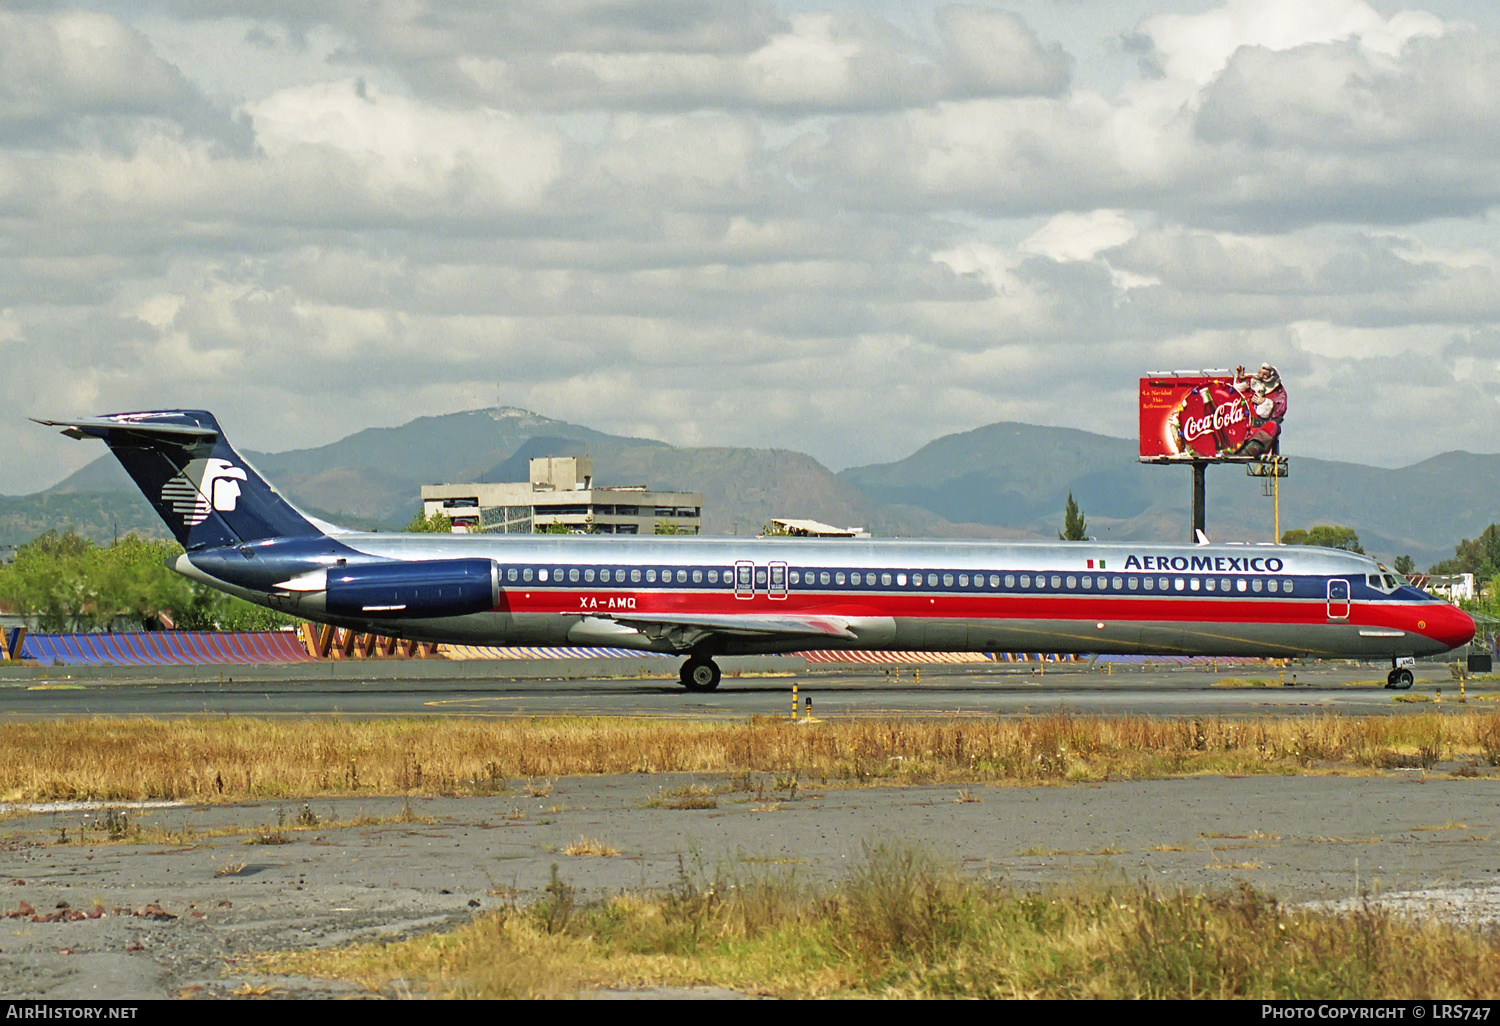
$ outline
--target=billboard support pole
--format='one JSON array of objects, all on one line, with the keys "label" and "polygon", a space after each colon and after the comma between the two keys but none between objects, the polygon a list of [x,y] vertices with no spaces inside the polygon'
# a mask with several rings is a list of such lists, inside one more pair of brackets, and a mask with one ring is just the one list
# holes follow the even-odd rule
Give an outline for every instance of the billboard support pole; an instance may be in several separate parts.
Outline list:
[{"label": "billboard support pole", "polygon": [[1206,475],[1207,461],[1195,460],[1192,463],[1193,478],[1192,521],[1189,542],[1195,545],[1198,541],[1200,531],[1206,538]]}]

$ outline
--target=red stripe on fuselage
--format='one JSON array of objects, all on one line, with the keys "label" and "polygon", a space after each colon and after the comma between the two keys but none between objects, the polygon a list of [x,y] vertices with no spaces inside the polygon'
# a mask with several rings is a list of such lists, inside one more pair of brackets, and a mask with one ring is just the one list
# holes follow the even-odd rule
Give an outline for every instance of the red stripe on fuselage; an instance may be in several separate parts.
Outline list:
[{"label": "red stripe on fuselage", "polygon": [[749,599],[736,598],[733,593],[710,591],[561,591],[536,589],[528,591],[503,591],[497,612],[610,616],[614,614],[674,614],[734,615],[761,614],[856,617],[934,618],[1003,621],[1012,619],[1320,624],[1332,622],[1422,633],[1436,606],[1424,603],[1352,602],[1348,619],[1331,619],[1326,598],[1247,598],[1239,597],[1108,595],[934,595],[918,593],[864,594],[792,592],[784,599],[772,599],[760,593]]}]

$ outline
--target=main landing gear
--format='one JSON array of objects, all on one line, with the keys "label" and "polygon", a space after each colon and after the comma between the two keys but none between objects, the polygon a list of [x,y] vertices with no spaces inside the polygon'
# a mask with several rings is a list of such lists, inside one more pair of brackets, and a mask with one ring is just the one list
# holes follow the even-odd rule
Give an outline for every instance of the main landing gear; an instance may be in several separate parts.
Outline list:
[{"label": "main landing gear", "polygon": [[702,656],[691,656],[680,668],[680,681],[687,690],[698,692],[711,691],[717,688],[721,678],[721,671],[717,664],[710,658]]},{"label": "main landing gear", "polygon": [[1414,682],[1414,675],[1410,669],[1403,667],[1392,670],[1388,675],[1387,683],[1385,687],[1389,689],[1406,690],[1411,688]]}]

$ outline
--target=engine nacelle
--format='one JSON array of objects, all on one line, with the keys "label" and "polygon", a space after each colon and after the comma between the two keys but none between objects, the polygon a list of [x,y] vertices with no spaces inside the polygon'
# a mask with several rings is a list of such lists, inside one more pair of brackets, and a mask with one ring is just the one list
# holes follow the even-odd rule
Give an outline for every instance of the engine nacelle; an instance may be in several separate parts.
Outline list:
[{"label": "engine nacelle", "polygon": [[499,579],[496,564],[490,559],[453,559],[443,560],[382,563],[328,568],[326,580],[326,610],[329,615],[355,618],[410,619],[459,616],[492,610],[498,605]]}]

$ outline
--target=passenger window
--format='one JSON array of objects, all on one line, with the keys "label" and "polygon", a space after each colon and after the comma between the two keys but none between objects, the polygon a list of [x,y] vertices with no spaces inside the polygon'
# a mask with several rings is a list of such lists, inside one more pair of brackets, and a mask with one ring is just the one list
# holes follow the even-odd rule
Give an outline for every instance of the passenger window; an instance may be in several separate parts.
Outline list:
[{"label": "passenger window", "polygon": [[969,583],[968,575],[964,574],[960,574],[958,578],[959,587],[967,587]]},{"label": "passenger window", "polygon": [[857,586],[861,584],[862,578],[860,573],[852,573],[850,576],[850,583]]},{"label": "passenger window", "polygon": [[529,582],[533,580],[533,570],[530,568],[525,568],[522,575],[525,582]]},{"label": "passenger window", "polygon": [[996,590],[1000,585],[1000,580],[999,575],[992,575],[989,576],[989,587]]},{"label": "passenger window", "polygon": [[941,576],[944,587],[951,587],[953,584],[953,574],[945,574]]},{"label": "passenger window", "polygon": [[1027,574],[1020,577],[1020,588],[1030,588],[1030,578]]},{"label": "passenger window", "polygon": [[935,574],[927,574],[927,584],[931,587],[936,587],[938,582],[938,576]]},{"label": "passenger window", "polygon": [[1190,590],[1197,591],[1200,589],[1200,580],[1197,578],[1191,578],[1189,584]]},{"label": "passenger window", "polygon": [[1083,589],[1092,589],[1092,576],[1084,576],[1081,581]]},{"label": "passenger window", "polygon": [[540,569],[538,573],[539,581],[544,582],[548,581],[549,574],[547,569]]},{"label": "passenger window", "polygon": [[[796,585],[800,584],[800,575],[798,571],[793,570],[789,572],[789,581],[791,585]],[[710,583],[713,583],[714,573],[710,570]]]},{"label": "passenger window", "polygon": [[[1137,590],[1137,578],[1132,577],[1128,579],[1128,586],[1129,590]],[[1119,589],[1121,580],[1118,576],[1113,579],[1113,586],[1115,589]]]},{"label": "passenger window", "polygon": [[630,572],[630,579],[632,583],[639,583],[642,577],[640,569],[632,569]]},{"label": "passenger window", "polygon": [[1155,586],[1155,579],[1149,578],[1144,578],[1144,586],[1145,590],[1153,590]]},{"label": "passenger window", "polygon": [[595,572],[593,568],[587,568],[584,573],[584,577],[585,581],[592,583],[595,577]]},{"label": "passenger window", "polygon": [[[707,577],[709,585],[714,585],[718,583],[718,574],[717,570],[709,570],[707,573]],[[797,583],[797,576],[794,571],[791,578],[793,583]]]},{"label": "passenger window", "polygon": [[1247,590],[1247,583],[1245,579],[1241,578],[1236,580],[1236,590],[1243,593]]},{"label": "passenger window", "polygon": [[767,576],[765,568],[757,568],[755,572],[755,580],[757,585],[764,586],[766,583]]},{"label": "passenger window", "polygon": [[841,586],[845,584],[845,575],[842,571],[835,574],[835,585]]},{"label": "passenger window", "polygon": [[579,570],[576,568],[570,568],[568,571],[568,578],[569,582],[577,582],[579,579]]},{"label": "passenger window", "polygon": [[1283,592],[1288,594],[1293,592],[1293,580],[1287,579],[1283,581]]},{"label": "passenger window", "polygon": [[700,584],[703,580],[703,573],[699,570],[694,570],[692,573],[692,582],[695,584]]},{"label": "passenger window", "polygon": [[1273,592],[1273,593],[1278,591],[1278,580],[1272,579],[1267,582],[1268,591]]},{"label": "passenger window", "polygon": [[824,586],[831,584],[831,576],[827,571],[819,573],[819,583]]},{"label": "passenger window", "polygon": [[1169,586],[1168,578],[1160,578],[1159,581],[1159,588],[1162,590],[1167,590]]},{"label": "passenger window", "polygon": [[684,570],[678,570],[676,573],[676,579],[677,583],[687,583],[687,572]]},{"label": "passenger window", "polygon": [[1216,583],[1215,579],[1210,578],[1205,580],[1204,584],[1207,591],[1215,591],[1216,587]]},{"label": "passenger window", "polygon": [[903,573],[896,576],[896,582],[898,586],[905,586],[907,583],[907,576]]},{"label": "passenger window", "polygon": [[656,569],[652,568],[646,571],[646,579],[648,583],[655,583],[657,576]]},{"label": "passenger window", "polygon": [[511,582],[517,581],[519,576],[518,572],[516,568],[510,568],[507,572],[507,580]]},{"label": "passenger window", "polygon": [[1185,579],[1181,578],[1176,578],[1174,582],[1175,590],[1180,591],[1185,590]]},{"label": "passenger window", "polygon": [[1262,582],[1259,578],[1252,580],[1251,585],[1252,591],[1259,593],[1262,589]]},{"label": "passenger window", "polygon": [[1229,579],[1225,578],[1226,579],[1220,579],[1220,589],[1225,592],[1229,592],[1231,589],[1231,583]]},{"label": "passenger window", "polygon": [[1014,575],[1006,575],[1004,579],[1004,584],[1006,588],[1011,588],[1015,587],[1015,579]]},{"label": "passenger window", "polygon": [[1069,589],[1075,588],[1077,583],[1076,581],[1076,577],[1072,576],[1068,576],[1066,580],[1066,584]]},{"label": "passenger window", "polygon": [[890,586],[892,579],[890,573],[882,573],[880,576],[880,582],[882,586]]}]

